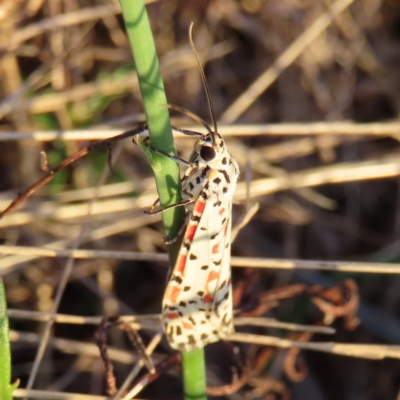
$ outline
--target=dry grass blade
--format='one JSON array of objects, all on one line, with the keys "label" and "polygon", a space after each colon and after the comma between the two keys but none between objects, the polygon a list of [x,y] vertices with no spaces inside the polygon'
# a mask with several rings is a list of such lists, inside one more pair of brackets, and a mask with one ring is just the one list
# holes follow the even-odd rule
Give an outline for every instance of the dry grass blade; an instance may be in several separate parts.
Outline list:
[{"label": "dry grass blade", "polygon": [[[240,257],[232,257],[231,264],[234,267],[258,268],[279,269],[286,269],[291,270],[296,269],[347,272],[385,274],[400,274],[400,264],[396,264],[360,262],[327,261],[317,260],[299,260]],[[157,262],[168,262],[166,254],[139,253],[133,252],[111,251],[76,249],[66,249],[40,248],[17,246],[0,246],[0,253],[21,255],[34,257],[73,257],[79,259],[95,258],[99,259],[104,258],[112,258],[124,260],[139,260]],[[9,267],[8,263],[4,268]]]},{"label": "dry grass blade", "polygon": [[[351,163],[341,163],[330,166],[315,168],[311,170],[291,173],[286,176],[262,179],[253,181],[251,187],[251,196],[252,198],[284,190],[308,187],[329,184],[334,184],[365,180],[394,177],[400,175],[400,162],[399,153],[388,154],[378,158],[370,160]],[[239,200],[246,200],[246,186],[242,183],[238,185],[235,198]]]},{"label": "dry grass blade", "polygon": [[76,393],[70,393],[66,392],[64,393],[56,391],[33,390],[23,389],[16,389],[13,394],[15,398],[26,398],[27,396],[31,399],[48,400],[110,400],[110,398],[105,396],[87,395]]},{"label": "dry grass blade", "polygon": [[[89,342],[85,342],[56,338],[49,338],[48,344],[54,348],[68,354],[81,354],[93,357],[98,359],[99,355],[98,347],[95,345],[93,341]],[[17,342],[35,344],[39,344],[42,338],[41,335],[32,333],[18,332],[11,330],[10,333],[10,342]],[[113,348],[109,348],[109,357],[114,361],[129,365],[136,361],[136,357],[129,352]]]},{"label": "dry grass blade", "polygon": [[[320,121],[322,122],[306,123],[254,124],[243,124],[227,125],[221,124],[217,129],[223,137],[236,136],[242,137],[244,136],[293,135],[324,135],[389,136],[395,136],[400,134],[400,123],[396,121],[390,122],[368,123],[359,123],[343,121],[338,122]],[[2,131],[0,137],[0,141],[8,141],[33,139],[39,141],[52,141],[57,139],[61,139],[65,141],[78,140],[102,140],[118,134],[121,130],[113,129],[105,129],[97,130],[95,128],[82,130],[52,130],[28,132],[12,131],[14,132]],[[144,121],[144,115],[138,114],[131,122],[138,123]],[[189,125],[183,125],[182,128],[189,130],[198,130],[199,126]],[[189,138],[185,135],[175,132],[175,137],[185,138]]]},{"label": "dry grass blade", "polygon": [[270,336],[264,336],[251,334],[235,333],[228,338],[233,341],[285,348],[289,348],[293,347],[305,350],[311,350],[346,356],[363,358],[375,360],[381,360],[385,358],[391,358],[400,359],[400,346],[381,345],[369,344],[354,344],[327,342],[316,343],[304,342],[299,342],[291,340],[278,338]]},{"label": "dry grass blade", "polygon": [[[84,317],[80,316],[59,314],[53,315],[49,313],[41,312],[24,311],[20,310],[9,309],[8,314],[9,318],[31,320],[44,322],[53,319],[55,323],[72,324],[80,325],[87,324],[98,326],[104,317]],[[273,319],[267,318],[236,317],[233,322],[237,326],[254,326],[276,328],[299,331],[327,334],[332,334],[336,332],[333,328],[321,326],[314,326],[297,324],[281,322]],[[128,324],[134,329],[142,329],[159,331],[161,328],[161,318],[160,314],[152,314],[150,315],[122,316],[118,317],[123,321]]]}]

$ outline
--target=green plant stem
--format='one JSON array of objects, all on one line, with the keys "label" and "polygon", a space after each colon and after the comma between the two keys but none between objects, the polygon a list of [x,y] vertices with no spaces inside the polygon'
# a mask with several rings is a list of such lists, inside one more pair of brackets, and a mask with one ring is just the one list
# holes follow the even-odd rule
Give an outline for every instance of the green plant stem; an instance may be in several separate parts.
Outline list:
[{"label": "green plant stem", "polygon": [[207,400],[206,389],[205,360],[204,352],[204,347],[190,352],[181,352],[182,360],[182,365],[183,377],[185,392],[185,400]]},{"label": "green plant stem", "polygon": [[[145,6],[142,0],[121,0],[123,15],[137,71],[144,109],[150,134],[152,146],[172,155],[176,155],[170,122],[168,109],[160,106],[167,103],[163,82],[161,76],[157,54]],[[179,169],[176,163],[166,157],[153,153],[149,161],[154,171],[161,207],[176,203],[179,199],[181,188],[180,184]],[[184,219],[184,211],[180,207],[163,213],[163,221],[167,238],[177,234]]]},{"label": "green plant stem", "polygon": [[10,385],[11,373],[11,359],[9,337],[9,331],[7,311],[6,301],[4,288],[2,279],[0,277],[0,400],[13,400],[13,393],[14,389],[18,386],[18,381],[12,385]]},{"label": "green plant stem", "polygon": [[[163,105],[167,103],[163,82],[161,76],[157,54],[146,9],[142,0],[120,0],[124,19],[137,71],[152,146],[169,154],[176,155],[168,111]],[[155,175],[156,183],[161,205],[163,207],[179,202],[181,190],[180,178],[178,165],[167,157],[153,153],[146,152]],[[196,399],[201,400],[206,399],[206,388],[204,350],[200,349],[189,353],[182,353],[182,361],[185,399],[190,400]],[[163,213],[163,220],[166,237],[170,239],[176,237],[185,219],[185,213],[183,207],[177,207]],[[176,260],[179,249],[179,242],[167,247],[171,266],[175,265]]]}]

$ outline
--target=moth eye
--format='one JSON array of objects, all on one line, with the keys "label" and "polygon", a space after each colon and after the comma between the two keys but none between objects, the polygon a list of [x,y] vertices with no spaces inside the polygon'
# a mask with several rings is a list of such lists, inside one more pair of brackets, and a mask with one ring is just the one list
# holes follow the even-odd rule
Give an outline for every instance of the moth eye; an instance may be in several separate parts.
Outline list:
[{"label": "moth eye", "polygon": [[215,150],[211,147],[207,146],[203,146],[200,151],[200,155],[204,161],[210,161],[214,159],[216,155],[216,154]]}]

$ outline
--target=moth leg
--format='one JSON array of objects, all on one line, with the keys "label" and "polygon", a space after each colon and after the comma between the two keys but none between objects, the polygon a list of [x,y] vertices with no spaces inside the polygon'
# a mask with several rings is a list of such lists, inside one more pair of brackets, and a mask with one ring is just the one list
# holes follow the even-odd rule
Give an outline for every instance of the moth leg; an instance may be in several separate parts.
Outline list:
[{"label": "moth leg", "polygon": [[149,144],[148,143],[148,142],[150,139],[148,136],[144,141],[145,146],[151,150],[156,153],[164,156],[178,163],[180,163],[187,166],[191,166],[191,163],[177,156],[174,156],[167,153],[161,150],[157,149]]},{"label": "moth leg", "polygon": [[145,211],[146,214],[153,214],[153,212],[154,208],[158,205],[156,204],[159,204],[160,200],[158,197],[150,207],[149,210]]},{"label": "moth leg", "polygon": [[177,203],[161,208],[157,210],[153,211],[154,207],[158,204],[159,200],[158,198],[149,210],[143,212],[149,215],[157,214],[165,211],[171,209],[178,207],[185,206],[194,202],[195,200],[194,196],[187,192],[183,192],[191,197],[188,198]]},{"label": "moth leg", "polygon": [[175,237],[169,240],[168,241],[165,237],[163,240],[166,245],[170,245],[176,242],[181,236],[185,230],[189,221],[191,216],[191,212],[189,212],[186,217],[185,223],[182,225],[177,234]]},{"label": "moth leg", "polygon": [[174,126],[172,126],[172,129],[181,133],[188,136],[204,137],[204,134],[203,134],[199,132],[185,129],[178,128]]}]

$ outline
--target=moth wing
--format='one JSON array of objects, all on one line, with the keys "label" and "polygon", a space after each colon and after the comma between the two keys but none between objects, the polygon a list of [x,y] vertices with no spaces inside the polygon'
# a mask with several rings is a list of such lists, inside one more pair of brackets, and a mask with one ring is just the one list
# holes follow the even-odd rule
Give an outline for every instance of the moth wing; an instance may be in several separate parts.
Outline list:
[{"label": "moth wing", "polygon": [[221,207],[216,194],[211,193],[205,202],[201,194],[195,204],[191,218],[186,229],[181,249],[163,300],[163,313],[165,328],[171,347],[181,350],[188,351],[219,340],[232,332],[232,297],[230,279],[230,251],[227,239],[230,234],[230,220],[231,204]]},{"label": "moth wing", "polygon": [[[221,338],[226,336],[233,332],[233,306],[231,276],[231,226],[232,204],[231,201],[223,207],[211,214],[212,221],[217,221],[217,224],[220,224],[220,230],[216,225],[215,239],[211,240],[211,269],[209,278],[214,277],[214,281],[207,283],[211,286],[210,291],[214,292],[213,299],[213,305],[210,320],[213,326],[218,327]],[[219,252],[215,252],[218,248]]]}]

